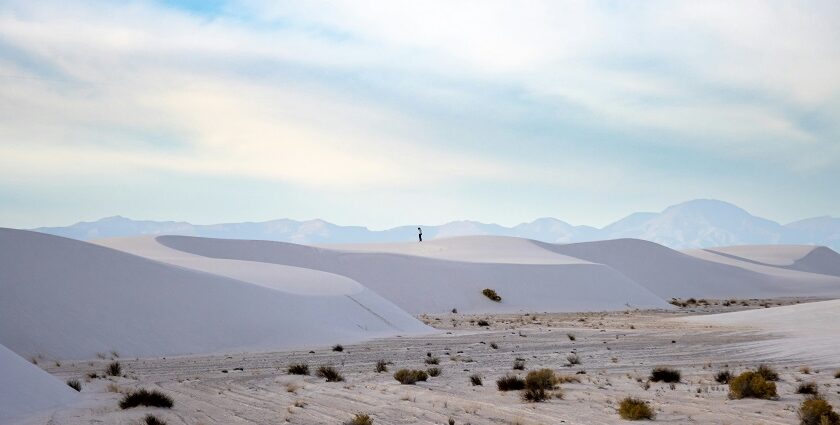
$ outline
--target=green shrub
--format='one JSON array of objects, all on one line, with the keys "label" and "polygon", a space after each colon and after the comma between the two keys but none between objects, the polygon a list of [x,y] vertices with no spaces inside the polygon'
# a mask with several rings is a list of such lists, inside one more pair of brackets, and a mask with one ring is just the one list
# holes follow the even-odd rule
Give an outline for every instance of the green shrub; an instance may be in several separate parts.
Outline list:
[{"label": "green shrub", "polygon": [[543,401],[549,397],[549,392],[555,389],[558,382],[553,370],[549,369],[541,369],[529,372],[524,380],[525,388],[523,395],[523,400],[534,402],[539,402]]},{"label": "green shrub", "polygon": [[488,288],[487,288],[482,291],[482,294],[491,300],[496,302],[500,302],[502,298],[497,294],[495,290]]},{"label": "green shrub", "polygon": [[678,383],[681,379],[681,373],[677,370],[669,368],[663,367],[657,367],[652,370],[651,375],[649,379],[653,382]]},{"label": "green shrub", "polygon": [[143,422],[146,425],[166,425],[167,423],[153,415],[149,414],[144,417]]},{"label": "green shrub", "polygon": [[167,408],[171,408],[174,404],[172,398],[155,390],[150,391],[143,389],[141,389],[124,395],[119,404],[120,409],[126,409],[138,406],[143,406]]},{"label": "green shrub", "polygon": [[295,375],[310,375],[309,366],[305,363],[293,363],[288,366],[288,373]]},{"label": "green shrub", "polygon": [[525,381],[521,378],[515,375],[508,374],[496,380],[498,391],[508,391],[521,390],[525,388]]},{"label": "green shrub", "polygon": [[729,394],[730,398],[736,399],[749,398],[772,399],[777,397],[775,382],[767,381],[759,372],[747,371],[730,380],[729,386],[730,390]]},{"label": "green shrub", "polygon": [[801,425],[840,425],[840,417],[837,413],[833,411],[832,406],[825,400],[817,396],[812,396],[805,399],[800,406],[798,413]]},{"label": "green shrub", "polygon": [[377,373],[387,372],[388,370],[387,362],[383,359],[381,359],[377,361],[375,369]]},{"label": "green shrub", "polygon": [[373,419],[367,414],[358,413],[354,415],[354,418],[349,421],[344,423],[344,425],[373,425]]},{"label": "green shrub", "polygon": [[419,370],[399,369],[394,375],[395,380],[405,385],[412,385],[419,381],[425,381],[428,379],[428,375],[426,371]]},{"label": "green shrub", "polygon": [[771,367],[766,365],[761,365],[756,369],[756,373],[762,376],[765,380],[770,381],[778,381],[779,377],[777,372]]},{"label": "green shrub", "polygon": [[117,361],[113,361],[115,362],[110,363],[106,369],[106,375],[111,376],[120,376],[122,373],[122,369],[120,363]]},{"label": "green shrub", "polygon": [[67,385],[79,392],[81,391],[81,384],[79,380],[75,379],[71,379],[67,381],[66,380]]},{"label": "green shrub", "polygon": [[320,366],[316,372],[316,376],[323,378],[328,382],[338,382],[345,381],[343,377],[334,367],[330,366]]},{"label": "green shrub", "polygon": [[802,383],[797,387],[796,392],[798,394],[814,395],[818,395],[818,388],[815,382],[809,382],[807,383]]},{"label": "green shrub", "polygon": [[731,379],[732,379],[732,375],[730,371],[728,370],[724,370],[719,372],[715,375],[715,381],[721,384],[728,384]]},{"label": "green shrub", "polygon": [[469,376],[472,387],[473,386],[483,386],[483,383],[481,375],[477,374],[473,374]]},{"label": "green shrub", "polygon": [[622,419],[629,420],[641,420],[643,419],[652,420],[655,416],[654,412],[647,403],[639,399],[627,397],[620,402],[619,409],[619,414]]}]

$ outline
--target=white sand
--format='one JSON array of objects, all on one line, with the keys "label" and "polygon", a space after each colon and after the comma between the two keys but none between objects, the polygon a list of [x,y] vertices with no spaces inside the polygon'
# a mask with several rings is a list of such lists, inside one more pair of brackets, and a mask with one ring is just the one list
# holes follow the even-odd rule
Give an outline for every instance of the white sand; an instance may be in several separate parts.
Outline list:
[{"label": "white sand", "polygon": [[0,344],[0,376],[2,380],[0,387],[0,424],[12,423],[24,417],[30,417],[72,402],[78,399],[78,393],[67,385],[11,351]]}]

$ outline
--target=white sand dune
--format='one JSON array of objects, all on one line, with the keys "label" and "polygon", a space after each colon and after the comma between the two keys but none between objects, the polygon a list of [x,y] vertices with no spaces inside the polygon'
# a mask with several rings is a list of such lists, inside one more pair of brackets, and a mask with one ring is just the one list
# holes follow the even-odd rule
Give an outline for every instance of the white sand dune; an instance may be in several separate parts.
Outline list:
[{"label": "white sand dune", "polygon": [[769,271],[767,267],[771,267],[840,277],[840,254],[826,247],[806,245],[746,245],[738,246],[703,249],[684,250],[687,254],[710,261],[719,262],[757,271]]},{"label": "white sand dune", "polygon": [[88,358],[114,350],[129,356],[150,356],[307,347],[357,341],[367,338],[400,334],[431,332],[429,328],[377,294],[345,277],[315,271],[284,267],[272,268],[272,280],[265,269],[255,270],[253,279],[241,280],[222,275],[238,275],[238,264],[221,263],[216,274],[158,262],[88,243],[27,231],[0,228],[0,343],[23,356],[40,355],[50,358]]},{"label": "white sand dune", "polygon": [[[712,253],[707,250],[689,250],[684,253],[650,242],[636,239],[618,239],[612,240],[559,245],[540,243],[546,249],[592,262],[608,265],[666,300],[671,297],[744,298],[763,298],[793,296],[840,296],[840,277],[811,273],[785,268],[755,264]],[[801,247],[771,246],[790,256],[807,255]],[[837,260],[820,261],[820,266],[827,269],[833,264],[840,264]],[[773,261],[782,263],[784,255],[777,253]]]},{"label": "white sand dune", "polygon": [[[342,245],[340,250],[278,242],[211,239],[179,236],[159,236],[155,240],[172,249],[209,258],[275,264],[307,268],[345,276],[369,288],[412,314],[449,312],[453,307],[462,313],[536,311],[584,311],[635,308],[670,308],[667,303],[646,289],[609,267],[572,258],[543,249],[531,241],[505,237],[463,237],[437,240],[428,246],[418,247],[413,244]],[[493,288],[503,297],[499,304],[489,300],[480,293],[485,288]],[[112,245],[117,248],[132,249],[127,242]],[[160,261],[172,261],[153,256]]]},{"label": "white sand dune", "polygon": [[0,344],[0,376],[2,376],[2,385],[0,385],[0,425],[14,423],[19,419],[70,403],[78,399],[78,393],[63,382],[45,372],[39,368]]},{"label": "white sand dune", "polygon": [[769,341],[766,345],[773,349],[774,355],[780,358],[788,357],[809,359],[813,361],[812,366],[825,366],[836,367],[840,360],[840,299],[778,307],[702,316],[696,316],[679,319],[691,322],[721,326],[753,329],[778,334],[781,338]]}]

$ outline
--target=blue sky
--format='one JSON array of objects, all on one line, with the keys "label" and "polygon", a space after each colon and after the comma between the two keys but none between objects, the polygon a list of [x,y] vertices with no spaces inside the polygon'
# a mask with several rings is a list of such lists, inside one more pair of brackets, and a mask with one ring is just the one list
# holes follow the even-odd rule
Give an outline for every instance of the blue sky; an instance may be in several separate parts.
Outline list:
[{"label": "blue sky", "polygon": [[551,215],[576,224],[604,225],[634,211],[650,211],[693,198],[716,198],[732,202],[758,215],[783,222],[819,215],[840,215],[840,12],[837,1],[781,2],[554,2],[251,1],[63,2],[0,1],[0,226],[21,227],[65,224],[119,214],[134,218],[187,220],[198,223],[316,217],[343,224],[362,224],[376,229],[400,224],[472,219],[509,225]]}]

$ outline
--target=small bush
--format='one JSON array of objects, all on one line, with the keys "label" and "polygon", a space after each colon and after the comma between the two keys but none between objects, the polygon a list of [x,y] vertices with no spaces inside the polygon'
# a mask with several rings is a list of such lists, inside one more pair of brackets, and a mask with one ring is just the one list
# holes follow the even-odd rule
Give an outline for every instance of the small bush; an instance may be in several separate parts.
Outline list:
[{"label": "small bush", "polygon": [[419,381],[426,381],[428,377],[427,372],[420,370],[401,369],[394,374],[394,379],[404,385],[412,385]]},{"label": "small bush", "polygon": [[367,414],[358,413],[354,415],[354,418],[349,421],[344,423],[344,425],[373,425],[373,419]]},{"label": "small bush", "polygon": [[629,420],[640,420],[644,419],[648,420],[652,420],[655,415],[653,411],[647,403],[639,399],[627,397],[620,402],[619,409],[619,414],[622,419]]},{"label": "small bush", "polygon": [[523,394],[523,400],[534,402],[542,402],[550,396],[548,392],[554,390],[557,384],[557,379],[552,369],[541,369],[529,372],[525,379],[525,391]]},{"label": "small bush", "polygon": [[436,367],[432,367],[427,369],[427,374],[431,377],[436,377],[440,375],[441,373],[441,369]]},{"label": "small bush", "polygon": [[132,408],[138,406],[143,406],[167,408],[171,408],[174,404],[172,398],[156,390],[148,391],[144,389],[140,389],[126,394],[119,403],[119,407],[122,409]]},{"label": "small bush", "polygon": [[800,406],[798,413],[801,425],[840,425],[840,417],[837,413],[833,411],[832,407],[828,402],[821,398],[816,396],[812,396],[805,399]]},{"label": "small bush", "polygon": [[496,302],[500,302],[502,298],[497,294],[495,290],[489,288],[485,288],[481,293],[489,299]]},{"label": "small bush", "polygon": [[117,361],[113,361],[115,362],[110,363],[106,369],[106,375],[111,376],[120,376],[122,373],[122,369],[120,363]]},{"label": "small bush", "polygon": [[304,363],[293,363],[288,366],[288,373],[295,375],[309,375],[310,373],[308,364]]},{"label": "small bush", "polygon": [[381,359],[377,361],[375,369],[377,373],[387,372],[388,370],[387,362],[383,359]]},{"label": "small bush", "polygon": [[328,382],[338,382],[345,381],[343,377],[334,367],[330,366],[320,366],[316,372],[316,376],[323,378]]},{"label": "small bush", "polygon": [[483,384],[482,377],[478,374],[471,374],[469,378],[472,386],[483,386]]},{"label": "small bush", "polygon": [[81,384],[79,380],[75,379],[71,379],[67,381],[66,382],[68,386],[69,386],[78,392],[82,391],[81,390]]},{"label": "small bush", "polygon": [[573,353],[567,356],[567,360],[569,365],[578,365],[581,363],[580,359],[578,355]]},{"label": "small bush", "polygon": [[570,341],[574,341],[576,340],[576,336],[574,334],[568,333],[567,336]]},{"label": "small bush", "polygon": [[515,360],[513,364],[512,369],[517,370],[524,370],[525,366],[525,362],[526,361],[517,359],[518,360]]},{"label": "small bush", "polygon": [[653,382],[678,383],[681,379],[681,373],[677,370],[663,367],[653,368],[651,375],[649,379]]},{"label": "small bush", "polygon": [[721,384],[728,384],[732,378],[732,373],[728,370],[724,370],[719,372],[715,375],[715,381]]},{"label": "small bush", "polygon": [[778,374],[772,367],[765,365],[760,365],[755,372],[762,376],[765,380],[770,381],[778,381]]},{"label": "small bush", "polygon": [[777,398],[776,388],[775,383],[767,380],[757,372],[748,371],[742,373],[736,377],[731,379],[729,385],[730,389],[729,396],[734,399],[750,398],[769,399]]},{"label": "small bush", "polygon": [[439,359],[438,357],[428,357],[425,359],[425,363],[428,365],[438,365],[440,360]]},{"label": "small bush", "polygon": [[160,419],[153,415],[149,414],[144,417],[143,422],[146,425],[166,425],[167,423],[163,420]]},{"label": "small bush", "polygon": [[496,380],[497,387],[499,391],[508,391],[521,390],[525,388],[525,381],[517,376],[509,374],[500,378]]},{"label": "small bush", "polygon": [[798,394],[814,395],[818,395],[818,388],[816,383],[812,382],[802,383],[797,387],[796,392]]},{"label": "small bush", "polygon": [[341,344],[337,344],[332,347],[332,351],[339,352],[343,352],[344,348]]},{"label": "small bush", "polygon": [[487,320],[481,319],[482,320],[478,320],[477,325],[482,327],[486,327],[490,326],[489,322]]},{"label": "small bush", "polygon": [[493,349],[498,349],[498,347],[497,343],[494,342],[490,344],[490,347]]}]

